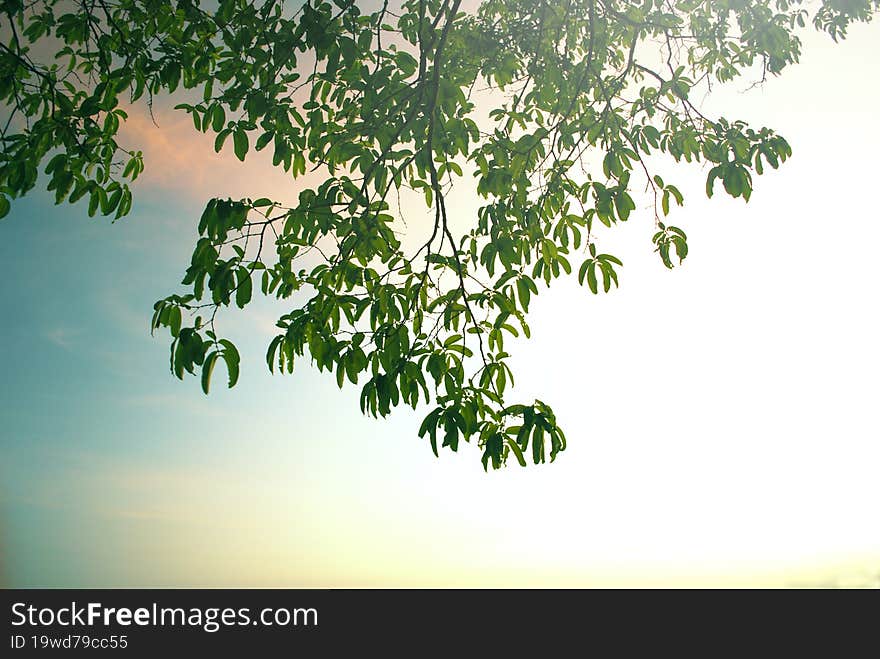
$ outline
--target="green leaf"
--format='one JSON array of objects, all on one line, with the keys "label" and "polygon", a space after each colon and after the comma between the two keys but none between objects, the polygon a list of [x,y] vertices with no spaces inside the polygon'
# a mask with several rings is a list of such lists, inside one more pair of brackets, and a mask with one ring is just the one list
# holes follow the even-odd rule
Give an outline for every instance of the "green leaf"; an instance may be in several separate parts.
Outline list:
[{"label": "green leaf", "polygon": [[241,268],[239,271],[239,277],[235,297],[236,305],[242,309],[250,302],[252,295],[252,282],[251,273],[245,268]]},{"label": "green leaf", "polygon": [[219,342],[223,347],[221,354],[227,366],[229,377],[228,387],[231,388],[237,383],[239,376],[239,370],[240,358],[237,348],[229,341],[222,338]]},{"label": "green leaf", "polygon": [[226,139],[232,131],[228,129],[224,129],[218,133],[215,139],[214,144],[214,148],[215,152],[219,153],[222,149]]},{"label": "green leaf", "polygon": [[219,352],[211,352],[206,356],[205,361],[202,367],[201,383],[202,389],[205,394],[209,393],[210,382],[215,364],[219,355]]},{"label": "green leaf", "polygon": [[711,198],[713,195],[714,182],[716,178],[722,177],[724,171],[723,167],[719,165],[712,168],[707,175],[706,190],[707,197]]},{"label": "green leaf", "polygon": [[530,290],[528,285],[524,278],[518,278],[516,284],[521,306],[524,311],[528,311],[528,308],[530,300]]},{"label": "green leaf", "polygon": [[582,286],[586,277],[588,268],[593,261],[593,259],[586,259],[579,268],[578,277],[579,284]]},{"label": "green leaf", "polygon": [[533,463],[537,464],[545,462],[544,453],[544,428],[540,425],[536,425],[532,435],[532,453]]},{"label": "green leaf", "polygon": [[240,161],[244,161],[249,147],[249,143],[247,133],[241,129],[236,129],[233,134],[234,146],[234,152],[236,156]]},{"label": "green leaf", "polygon": [[588,286],[592,293],[598,294],[598,286],[597,279],[595,271],[595,261],[590,260],[587,270],[587,278]]},{"label": "green leaf", "polygon": [[723,180],[723,184],[726,191],[733,197],[738,197],[742,195],[744,188],[744,176],[739,167],[734,166],[730,166],[725,169]]},{"label": "green leaf", "polygon": [[180,331],[182,322],[182,313],[179,306],[174,306],[169,309],[168,324],[172,336],[177,337]]},{"label": "green leaf", "polygon": [[517,461],[522,467],[526,467],[527,463],[523,453],[521,449],[517,443],[513,439],[508,437],[506,440],[508,445],[510,449],[516,457]]},{"label": "green leaf", "polygon": [[211,123],[212,129],[216,132],[221,132],[224,128],[226,119],[225,118],[225,112],[222,105],[217,103],[212,106],[211,114],[212,116]]}]

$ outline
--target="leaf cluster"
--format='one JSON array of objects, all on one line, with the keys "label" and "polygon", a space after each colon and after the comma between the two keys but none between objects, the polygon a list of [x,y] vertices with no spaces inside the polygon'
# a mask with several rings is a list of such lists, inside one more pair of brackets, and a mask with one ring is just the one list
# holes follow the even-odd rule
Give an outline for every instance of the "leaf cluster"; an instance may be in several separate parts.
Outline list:
[{"label": "leaf cluster", "polygon": [[[481,449],[483,468],[551,461],[566,447],[565,434],[545,402],[510,403],[514,377],[507,348],[512,339],[531,336],[526,316],[536,295],[560,277],[575,274],[592,294],[608,293],[619,284],[623,261],[599,248],[603,232],[640,215],[638,190],[644,185],[653,197],[653,245],[668,269],[688,255],[687,235],[666,219],[684,195],[655,171],[661,157],[707,168],[706,193],[712,197],[719,181],[727,195],[749,201],[756,177],[791,156],[790,145],[772,130],[725,118],[705,116],[691,99],[697,91],[744,76],[776,75],[800,57],[799,31],[809,23],[839,40],[854,21],[871,20],[879,0],[824,0],[815,7],[799,0],[485,0],[467,11],[459,0],[404,0],[395,2],[244,0],[100,0],[88,3],[4,1],[0,49],[0,104],[7,112],[0,156],[0,217],[44,175],[58,203],[88,198],[88,213],[123,217],[133,208],[129,183],[144,170],[143,153],[117,142],[125,106],[173,94],[196,131],[212,135],[215,149],[242,161],[262,150],[299,185],[298,202],[288,207],[272,199],[210,199],[198,223],[198,236],[182,284],[187,291],[157,301],[151,326],[171,333],[171,370],[178,378],[198,374],[206,394],[221,360],[231,387],[238,381],[241,360],[235,345],[217,332],[218,312],[229,307],[246,308],[258,294],[287,302],[265,356],[269,369],[290,374],[301,360],[360,390],[360,409],[371,416],[386,416],[400,405],[429,408],[419,431],[435,453],[473,441]],[[481,205],[474,218],[462,218],[446,202],[454,185],[472,185]],[[306,172],[320,172],[320,184],[307,184]],[[404,208],[422,212],[404,224]]]}]

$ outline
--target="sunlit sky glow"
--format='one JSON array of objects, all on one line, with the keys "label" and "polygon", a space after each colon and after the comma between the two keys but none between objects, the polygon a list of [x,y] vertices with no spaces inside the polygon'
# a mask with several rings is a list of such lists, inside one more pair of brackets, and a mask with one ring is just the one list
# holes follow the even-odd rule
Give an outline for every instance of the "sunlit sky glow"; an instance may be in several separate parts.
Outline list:
[{"label": "sunlit sky glow", "polygon": [[880,212],[876,201],[880,95],[873,68],[880,57],[879,25],[856,26],[841,46],[820,35],[806,35],[803,61],[757,90],[736,82],[704,101],[706,111],[777,128],[794,146],[793,160],[758,179],[752,201],[704,197],[704,170],[683,167],[663,176],[684,190],[687,204],[672,216],[689,234],[691,253],[683,267],[669,273],[651,250],[652,222],[645,195],[631,220],[605,235],[603,249],[624,259],[620,289],[597,299],[571,279],[542,292],[531,307],[532,340],[513,346],[517,399],[542,398],[553,405],[570,441],[556,464],[484,474],[476,446],[436,459],[416,433],[421,415],[403,410],[380,422],[360,416],[355,389],[339,392],[333,380],[301,365],[291,378],[268,375],[262,358],[282,305],[260,300],[249,313],[226,313],[221,326],[238,342],[244,359],[240,386],[203,397],[194,378],[180,383],[167,372],[167,340],[148,336],[151,303],[174,290],[189,258],[198,216],[209,196],[294,198],[297,189],[258,156],[245,165],[213,154],[210,137],[194,135],[188,117],[158,108],[156,128],[145,115],[133,115],[126,134],[143,145],[148,169],[136,189],[133,215],[114,225],[87,218],[83,205],[55,207],[42,192],[19,202],[0,227],[0,363],[0,581],[15,586],[466,586],[791,585],[868,582],[880,573],[878,380]]}]

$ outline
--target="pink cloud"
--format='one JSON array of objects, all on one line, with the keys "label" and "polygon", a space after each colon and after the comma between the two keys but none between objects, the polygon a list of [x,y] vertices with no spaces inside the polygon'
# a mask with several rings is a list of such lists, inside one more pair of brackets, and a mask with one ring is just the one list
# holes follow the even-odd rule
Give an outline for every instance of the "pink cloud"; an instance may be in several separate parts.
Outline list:
[{"label": "pink cloud", "polygon": [[280,167],[274,167],[271,162],[271,147],[260,152],[250,151],[245,162],[238,161],[232,152],[230,139],[225,149],[219,154],[214,151],[215,132],[203,133],[196,131],[190,116],[183,111],[156,104],[151,115],[145,106],[125,107],[130,116],[121,129],[119,143],[132,150],[141,149],[144,154],[145,169],[133,186],[135,192],[183,194],[200,200],[215,197],[268,197],[283,202],[294,202],[302,186],[302,180],[296,181]]}]

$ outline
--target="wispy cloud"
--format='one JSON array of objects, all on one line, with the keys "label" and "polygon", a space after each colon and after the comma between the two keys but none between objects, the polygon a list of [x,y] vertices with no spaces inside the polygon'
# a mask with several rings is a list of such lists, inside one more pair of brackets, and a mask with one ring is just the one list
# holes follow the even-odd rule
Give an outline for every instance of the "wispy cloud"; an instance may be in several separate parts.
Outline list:
[{"label": "wispy cloud", "polygon": [[45,334],[45,338],[51,343],[66,350],[72,349],[75,337],[81,333],[80,330],[74,329],[67,327],[60,326],[48,330]]}]

